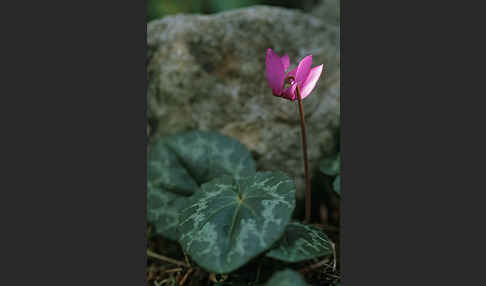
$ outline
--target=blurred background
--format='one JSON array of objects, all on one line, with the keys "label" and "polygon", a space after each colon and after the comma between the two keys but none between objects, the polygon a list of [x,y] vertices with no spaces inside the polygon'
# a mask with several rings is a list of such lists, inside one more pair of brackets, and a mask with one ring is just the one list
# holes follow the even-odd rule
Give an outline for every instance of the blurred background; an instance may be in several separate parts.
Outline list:
[{"label": "blurred background", "polygon": [[320,1],[318,0],[303,0],[299,1],[291,0],[147,0],[147,22],[168,15],[182,13],[188,14],[192,13],[203,14],[207,14],[216,13],[222,11],[235,9],[255,5],[267,5],[285,7],[289,8],[300,9],[304,11],[308,11]]}]

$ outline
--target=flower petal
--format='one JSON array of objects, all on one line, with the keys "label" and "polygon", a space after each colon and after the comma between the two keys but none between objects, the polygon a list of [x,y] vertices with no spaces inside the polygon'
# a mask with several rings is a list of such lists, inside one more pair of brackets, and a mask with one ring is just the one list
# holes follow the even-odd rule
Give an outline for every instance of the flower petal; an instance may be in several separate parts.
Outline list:
[{"label": "flower petal", "polygon": [[308,55],[308,56],[301,60],[297,67],[296,76],[295,75],[296,79],[297,82],[301,82],[305,81],[308,76],[312,63],[312,55]]},{"label": "flower petal", "polygon": [[279,96],[282,92],[285,76],[285,72],[283,64],[282,66],[282,61],[280,57],[274,52],[269,48],[266,54],[266,76],[273,94]]},{"label": "flower petal", "polygon": [[294,101],[298,99],[297,97],[296,90],[297,84],[295,83],[289,87],[284,90],[283,94],[282,98],[283,97],[289,100]]},{"label": "flower petal", "polygon": [[294,78],[296,77],[297,67],[295,68],[291,71],[287,73],[287,77],[293,76]]},{"label": "flower petal", "polygon": [[281,59],[281,61],[285,71],[287,70],[290,65],[289,57],[286,53]]},{"label": "flower petal", "polygon": [[309,95],[312,91],[316,85],[317,82],[322,72],[323,67],[322,63],[321,65],[315,67],[311,69],[305,81],[303,82],[301,92],[302,99],[303,99]]}]

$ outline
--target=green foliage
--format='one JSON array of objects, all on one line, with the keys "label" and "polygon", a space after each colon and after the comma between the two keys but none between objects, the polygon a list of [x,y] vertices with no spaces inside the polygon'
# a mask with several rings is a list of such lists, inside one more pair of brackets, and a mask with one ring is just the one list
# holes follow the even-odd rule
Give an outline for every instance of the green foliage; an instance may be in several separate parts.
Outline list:
[{"label": "green foliage", "polygon": [[180,219],[179,230],[181,234],[179,241],[184,250],[199,265],[209,271],[217,273],[228,273],[240,267],[256,256],[270,248],[283,234],[295,207],[295,186],[292,180],[282,172],[261,172],[249,177],[239,179],[228,176],[223,176],[203,185],[202,190],[194,195],[194,200],[190,206],[183,210]]},{"label": "green foliage", "polygon": [[319,257],[332,255],[332,247],[329,239],[322,230],[310,225],[305,225],[297,222],[293,222],[288,225],[283,236],[272,250],[269,251],[266,256],[283,261],[293,263],[308,260]]},{"label": "green foliage", "polygon": [[155,228],[155,233],[176,241],[178,237],[177,228],[180,210],[189,202],[189,196],[199,190],[200,185],[222,175],[231,175],[237,178],[255,173],[255,163],[246,147],[234,139],[214,132],[192,131],[180,133],[159,140],[151,146],[148,157],[148,190],[147,219]]},{"label": "green foliage", "polygon": [[168,191],[184,195],[191,195],[198,190],[200,185],[222,175],[231,175],[238,178],[250,175],[255,172],[255,163],[246,147],[234,139],[214,132],[196,131],[188,131],[164,138],[154,143],[149,153],[148,160],[148,180],[154,187],[168,190]]},{"label": "green foliage", "polygon": [[266,286],[308,286],[308,285],[300,274],[293,270],[289,269],[285,269],[274,274],[265,285]]},{"label": "green foliage", "polygon": [[211,12],[216,12],[234,9],[253,5],[260,4],[264,1],[254,0],[235,0],[231,1],[225,0],[211,0],[209,1],[208,1],[211,8]]},{"label": "green foliage", "polygon": [[340,153],[337,153],[337,154],[331,157],[323,159],[320,164],[320,171],[325,174],[329,176],[336,176],[340,171]]},{"label": "green foliage", "polygon": [[149,21],[160,18],[167,15],[182,13],[192,13],[205,14],[212,13],[239,8],[252,5],[263,4],[263,0],[234,0],[232,1],[224,0],[152,0],[147,0],[147,21]]},{"label": "green foliage", "polygon": [[184,13],[201,13],[201,8],[202,8],[200,0],[147,0],[147,22],[156,19],[161,18],[167,15],[173,14]]},{"label": "green foliage", "polygon": [[[320,229],[296,222],[289,223],[295,207],[295,185],[292,179],[282,172],[256,172],[255,163],[246,147],[234,139],[214,132],[191,131],[176,134],[158,140],[149,146],[147,188],[147,220],[154,227],[152,232],[179,243],[192,260],[207,271],[222,274],[233,272],[254,258],[268,251],[266,256],[289,263],[299,262],[332,254],[332,247],[328,238]],[[275,274],[266,285],[306,285],[301,276],[289,269]],[[326,172],[339,175],[339,163],[333,162],[323,166]]]},{"label": "green foliage", "polygon": [[187,14],[189,13],[206,14],[213,13],[245,7],[253,5],[265,5],[282,6],[282,7],[302,9],[306,7],[306,1],[276,0],[196,0],[147,0],[147,22],[153,20],[161,18],[168,15],[183,13]]},{"label": "green foliage", "polygon": [[155,233],[172,240],[177,240],[178,238],[177,226],[180,219],[178,219],[180,210],[184,208],[188,204],[189,198],[168,191],[164,189],[160,189],[149,185],[147,192],[147,219],[155,228]]},{"label": "green foliage", "polygon": [[333,182],[333,188],[335,192],[340,196],[340,153],[339,151],[337,154],[331,157],[322,160],[319,167],[321,172],[329,176],[336,176],[336,177]]},{"label": "green foliage", "polygon": [[174,152],[168,148],[164,141],[157,141],[150,150],[149,154],[147,171],[148,177],[148,182],[150,183],[151,187],[183,195],[191,195],[200,188],[196,181],[191,175],[184,165]]}]

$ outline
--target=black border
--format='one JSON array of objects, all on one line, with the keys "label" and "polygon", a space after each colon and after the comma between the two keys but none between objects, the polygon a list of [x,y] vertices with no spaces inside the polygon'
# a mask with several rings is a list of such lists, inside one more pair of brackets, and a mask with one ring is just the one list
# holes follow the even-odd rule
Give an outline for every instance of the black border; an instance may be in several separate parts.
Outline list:
[{"label": "black border", "polygon": [[472,6],[473,2],[393,1],[341,1],[341,166],[342,170],[341,237],[342,257],[341,272],[343,285],[483,285],[474,280],[485,281],[479,258],[483,248],[484,235],[479,233],[485,219],[478,213],[485,201],[478,196],[484,193],[483,180],[473,178],[482,168],[468,161],[483,158],[484,140],[477,140],[476,130],[484,130],[483,121],[478,117],[485,105],[478,102],[485,88],[471,80],[484,73],[470,68],[484,58],[484,45],[478,43],[483,24],[482,9]]},{"label": "black border", "polygon": [[[146,197],[146,61],[146,1],[50,1],[46,2],[21,2],[2,5],[2,35],[2,114],[2,167],[4,171],[1,180],[2,204],[2,266],[1,285],[144,285],[146,266],[146,224],[145,219]],[[3,16],[11,16],[9,23]]]}]

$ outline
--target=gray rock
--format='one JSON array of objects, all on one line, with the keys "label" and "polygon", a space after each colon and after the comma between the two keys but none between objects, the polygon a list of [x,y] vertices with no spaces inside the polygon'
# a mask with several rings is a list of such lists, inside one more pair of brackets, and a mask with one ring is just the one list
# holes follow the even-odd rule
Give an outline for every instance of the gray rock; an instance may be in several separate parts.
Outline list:
[{"label": "gray rock", "polygon": [[162,136],[189,129],[214,130],[238,139],[252,151],[259,170],[282,170],[297,180],[298,196],[302,198],[303,182],[303,169],[298,104],[272,95],[265,76],[265,54],[268,47],[280,55],[289,54],[292,69],[306,55],[313,54],[313,66],[324,63],[326,72],[322,75],[315,90],[303,103],[306,116],[308,143],[308,154],[312,171],[322,156],[333,151],[335,145],[333,133],[339,124],[339,71],[338,28],[311,15],[295,10],[263,6],[253,7],[210,15],[174,15],[148,23],[148,60],[147,64],[148,80],[148,113],[151,138]]}]

